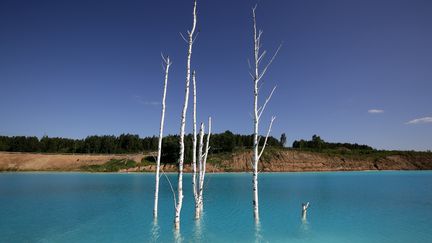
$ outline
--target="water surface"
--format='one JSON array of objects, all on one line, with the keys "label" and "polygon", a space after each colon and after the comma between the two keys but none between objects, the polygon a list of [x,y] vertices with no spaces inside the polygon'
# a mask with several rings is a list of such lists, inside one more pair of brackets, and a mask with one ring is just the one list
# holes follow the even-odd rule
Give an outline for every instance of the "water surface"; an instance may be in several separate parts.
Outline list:
[{"label": "water surface", "polygon": [[[257,227],[253,222],[252,207],[251,175],[246,173],[226,174],[208,174],[205,192],[204,213],[202,220],[194,221],[191,175],[186,175],[184,179],[185,195],[180,234],[173,232],[174,203],[172,193],[165,178],[161,178],[159,218],[156,224],[152,218],[154,174],[99,174],[77,173],[0,173],[0,242],[170,242],[174,241],[193,242],[348,242],[432,242],[432,171],[421,172],[345,172],[313,173],[286,173],[260,174],[260,223]],[[301,221],[301,202],[311,202],[307,221]],[[170,174],[171,181],[176,182],[176,175]]]}]

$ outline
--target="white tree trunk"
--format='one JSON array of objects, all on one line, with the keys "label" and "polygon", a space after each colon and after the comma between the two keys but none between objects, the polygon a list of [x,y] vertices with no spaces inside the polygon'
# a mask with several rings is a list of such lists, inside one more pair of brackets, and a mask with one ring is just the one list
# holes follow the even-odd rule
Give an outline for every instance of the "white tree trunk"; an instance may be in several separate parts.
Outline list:
[{"label": "white tree trunk", "polygon": [[206,151],[203,156],[204,138],[204,124],[201,122],[199,136],[198,166],[199,166],[198,170],[199,176],[197,184],[197,170],[196,148],[197,144],[196,129],[196,76],[194,71],[192,75],[194,104],[193,109],[193,146],[192,150],[193,155],[192,168],[193,172],[192,179],[192,183],[195,202],[195,218],[198,219],[200,218],[203,206],[203,192],[204,180],[206,169],[206,165],[207,155],[209,148],[209,142],[211,130],[211,118],[209,118],[209,133],[207,139]]},{"label": "white tree trunk", "polygon": [[305,203],[302,203],[302,221],[306,221],[307,217],[307,210],[309,206],[309,202]]},{"label": "white tree trunk", "polygon": [[[197,151],[196,150],[197,146],[197,142],[196,121],[196,79],[195,70],[192,75],[193,89],[193,137],[192,158],[192,168],[193,172],[192,177],[192,182],[193,192],[195,204],[195,208],[197,208],[199,196],[198,198],[198,191],[197,189],[198,185],[196,179],[197,181],[197,160],[196,155]],[[197,213],[197,210],[194,211]]]},{"label": "white tree trunk", "polygon": [[160,167],[161,153],[162,147],[163,133],[164,125],[166,101],[167,84],[168,82],[169,69],[171,65],[171,62],[169,56],[165,59],[164,57],[163,59],[165,63],[165,75],[163,92],[162,103],[162,109],[161,114],[160,127],[158,145],[158,149],[156,165],[155,187],[154,205],[154,209],[153,213],[155,218],[159,217],[158,216],[158,199],[159,187],[160,171]]},{"label": "white tree trunk", "polygon": [[203,156],[204,156],[202,164],[203,164],[202,169],[202,176],[200,186],[200,213],[202,212],[203,208],[203,199],[204,183],[206,171],[206,164],[209,151],[209,144],[211,135],[212,121],[211,117],[209,117],[208,120],[208,133],[206,141],[206,148],[205,152]]},{"label": "white tree trunk", "polygon": [[202,152],[204,144],[203,140],[204,136],[204,124],[201,124],[200,134],[199,161],[200,172],[199,175],[199,185],[198,202],[195,207],[195,218],[198,219],[202,215],[203,207],[203,197],[204,185],[206,170],[206,163],[208,155],[209,149],[209,144],[211,133],[211,125],[212,127],[211,117],[209,117],[208,124],[208,133],[206,141],[206,146],[204,154]]},{"label": "white tree trunk", "polygon": [[188,51],[186,67],[186,84],[184,104],[182,112],[181,120],[180,135],[180,139],[179,144],[180,144],[178,172],[178,190],[177,203],[175,207],[175,214],[174,225],[176,229],[180,229],[180,216],[182,207],[183,199],[183,175],[184,153],[184,141],[186,120],[186,116],[188,104],[189,96],[189,89],[191,64],[192,48],[194,39],[194,34],[196,25],[197,13],[197,1],[195,0],[193,10],[193,23],[191,31],[188,31],[189,38],[188,41]]},{"label": "white tree trunk", "polygon": [[270,133],[273,122],[276,117],[272,117],[267,133],[261,152],[259,152],[259,125],[261,116],[266,107],[267,104],[271,98],[276,87],[274,87],[269,96],[261,107],[258,107],[259,99],[259,83],[277,54],[280,48],[280,45],[276,52],[265,67],[260,71],[259,65],[266,53],[266,51],[260,52],[262,31],[257,32],[256,17],[255,12],[256,8],[255,6],[252,10],[254,38],[254,71],[251,75],[253,79],[254,85],[254,120],[253,153],[253,181],[252,179],[253,187],[253,209],[255,222],[259,222],[259,198],[258,187],[259,161],[261,156],[265,149],[268,137]]},{"label": "white tree trunk", "polygon": [[[258,80],[255,78],[254,82],[254,137],[253,150],[254,148],[253,155],[253,202],[254,218],[257,222],[259,220],[259,216],[258,185],[258,165],[259,161],[258,146],[259,121],[258,112]],[[255,61],[257,58],[257,40],[255,37]],[[255,76],[258,77],[258,66],[256,66],[255,71]],[[256,37],[256,28],[254,28],[255,32]]]},{"label": "white tree trunk", "polygon": [[200,188],[202,175],[203,166],[202,162],[203,154],[203,147],[204,129],[204,125],[202,122],[200,126],[199,141],[199,150],[198,154],[199,172],[198,186],[197,184],[198,190],[195,200],[195,219],[199,219],[200,217],[200,198],[201,192],[200,194],[201,186]]}]

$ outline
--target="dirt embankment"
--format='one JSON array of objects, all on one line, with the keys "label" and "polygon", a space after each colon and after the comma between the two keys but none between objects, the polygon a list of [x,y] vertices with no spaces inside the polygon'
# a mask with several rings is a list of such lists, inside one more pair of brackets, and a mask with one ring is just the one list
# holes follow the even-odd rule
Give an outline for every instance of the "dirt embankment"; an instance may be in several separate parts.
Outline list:
[{"label": "dirt embankment", "polygon": [[[362,159],[339,156],[331,156],[319,153],[289,150],[279,150],[268,154],[264,154],[260,166],[260,170],[266,172],[303,171],[347,171],[370,170],[432,170],[432,153],[418,154],[409,154],[391,155],[378,158],[370,158],[366,156]],[[145,155],[141,154],[129,155],[94,155],[50,154],[12,153],[0,152],[0,171],[81,171],[83,166],[94,165],[101,165],[112,159],[128,159],[140,162]],[[230,172],[251,171],[251,166],[252,152],[242,152],[233,154],[212,164],[213,163],[207,163],[207,172]],[[155,171],[155,165],[146,165],[141,167],[132,168],[122,171]],[[166,172],[172,172],[177,170],[176,165],[171,164],[161,165],[162,170]],[[185,164],[185,172],[190,172],[191,168],[189,164]]]},{"label": "dirt embankment", "polygon": [[82,166],[95,165],[103,164],[112,159],[119,159],[126,158],[137,161],[140,161],[145,156],[141,154],[133,155],[98,155],[76,154],[48,154],[26,153],[18,153],[0,152],[0,171],[80,171]]},{"label": "dirt embankment", "polygon": [[[361,158],[352,158],[340,156],[329,156],[324,154],[311,152],[288,150],[274,151],[269,155],[263,156],[260,166],[260,170],[266,172],[279,172],[292,171],[296,172],[307,171],[351,171],[374,170],[432,170],[432,154],[416,155],[395,155],[387,156],[377,159],[367,157]],[[220,166],[226,170],[233,171],[251,171],[251,163],[252,153],[242,153],[233,155],[230,159],[222,162]]]}]

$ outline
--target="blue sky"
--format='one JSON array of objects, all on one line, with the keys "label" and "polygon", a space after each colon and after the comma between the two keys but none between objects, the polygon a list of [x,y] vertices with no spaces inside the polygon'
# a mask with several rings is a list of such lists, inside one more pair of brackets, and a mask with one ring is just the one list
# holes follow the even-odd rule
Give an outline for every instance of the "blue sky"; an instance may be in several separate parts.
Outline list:
[{"label": "blue sky", "polygon": [[[184,90],[186,47],[178,32],[185,33],[191,24],[192,0],[124,1],[117,0],[69,1],[39,0],[1,0],[0,6],[0,135],[43,135],[82,138],[89,135],[132,133],[144,136],[158,134],[163,76],[160,53],[169,54],[173,61],[168,87],[166,133],[178,133]],[[272,134],[278,138],[283,131],[287,134],[288,142],[317,134],[327,141],[354,142],[371,145],[376,148],[432,150],[432,2],[427,0],[261,0],[257,11],[258,25],[264,30],[263,47],[271,53],[283,42],[282,49],[267,75],[261,98],[277,83],[278,87],[263,118],[261,130],[264,134],[271,115],[277,116]],[[246,134],[252,133],[252,82],[249,76],[247,60],[252,54],[251,8],[257,1],[198,0],[198,28],[200,32],[193,52],[192,65],[197,72],[199,121],[212,115],[215,132],[231,131]]]}]

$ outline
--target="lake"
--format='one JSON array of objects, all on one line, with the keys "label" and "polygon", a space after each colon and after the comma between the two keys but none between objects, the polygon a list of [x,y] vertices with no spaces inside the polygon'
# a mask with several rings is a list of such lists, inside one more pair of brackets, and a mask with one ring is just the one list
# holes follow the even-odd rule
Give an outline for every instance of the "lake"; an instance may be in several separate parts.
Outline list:
[{"label": "lake", "polygon": [[[348,242],[432,242],[432,171],[415,171],[411,172],[331,172],[309,173],[260,173],[260,225],[254,225],[252,207],[251,173],[218,174],[208,174],[204,197],[204,215],[200,221],[194,220],[194,212],[190,173],[184,177],[184,199],[180,234],[173,231],[174,206],[172,193],[165,177],[161,178],[159,217],[157,223],[153,222],[154,174],[101,174],[79,173],[0,173],[0,242],[170,242],[174,241],[193,242]],[[311,204],[306,222],[301,220],[301,203],[307,201]],[[177,176],[170,173],[169,177],[175,184]]]}]

